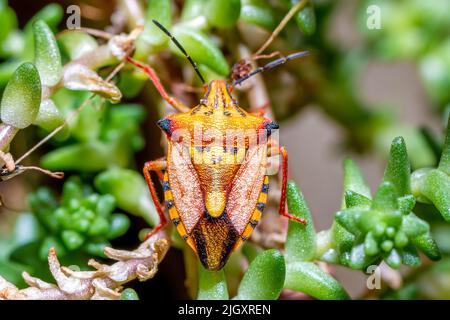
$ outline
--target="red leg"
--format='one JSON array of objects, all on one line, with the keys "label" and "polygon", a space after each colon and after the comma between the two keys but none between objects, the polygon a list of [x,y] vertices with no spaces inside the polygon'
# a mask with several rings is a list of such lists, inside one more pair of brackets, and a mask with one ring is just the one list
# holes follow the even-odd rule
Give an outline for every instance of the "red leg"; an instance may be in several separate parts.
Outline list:
[{"label": "red leg", "polygon": [[285,148],[283,147],[279,147],[279,151],[282,156],[282,182],[281,197],[280,201],[279,214],[288,218],[288,219],[296,221],[300,223],[304,224],[308,223],[304,219],[296,217],[290,214],[286,211],[286,194],[288,166],[288,154]]},{"label": "red leg", "polygon": [[159,216],[160,220],[159,224],[154,227],[145,237],[144,240],[146,240],[160,230],[168,222],[164,214],[162,207],[155,190],[153,183],[151,179],[150,171],[156,171],[161,178],[161,170],[164,170],[166,167],[166,160],[157,160],[153,161],[146,162],[143,169],[143,173],[149,188],[151,195]]},{"label": "red leg", "polygon": [[172,97],[167,93],[160,80],[153,68],[146,64],[139,62],[128,56],[125,57],[126,61],[132,64],[147,74],[157,90],[162,97],[166,101],[177,110],[180,112],[186,112],[191,109],[185,105],[180,101],[176,98]]}]

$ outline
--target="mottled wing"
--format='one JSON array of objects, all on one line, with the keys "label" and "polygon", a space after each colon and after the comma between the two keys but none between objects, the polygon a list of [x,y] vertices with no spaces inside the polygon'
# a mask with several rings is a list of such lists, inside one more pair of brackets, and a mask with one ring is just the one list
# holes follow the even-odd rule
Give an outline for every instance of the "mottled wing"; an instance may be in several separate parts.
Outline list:
[{"label": "mottled wing", "polygon": [[167,205],[171,219],[176,226],[179,233],[183,239],[187,241],[194,251],[197,251],[196,246],[190,236],[195,226],[204,214],[204,204],[202,192],[198,176],[191,161],[188,148],[183,143],[173,143],[169,144],[168,159],[167,181],[164,181],[166,206]]},{"label": "mottled wing", "polygon": [[246,158],[234,178],[231,189],[229,193],[226,208],[226,212],[239,236],[234,245],[233,250],[237,249],[242,242],[248,239],[253,230],[256,226],[260,218],[267,199],[268,179],[265,175],[266,171],[267,147],[265,144],[260,144],[248,150]]}]

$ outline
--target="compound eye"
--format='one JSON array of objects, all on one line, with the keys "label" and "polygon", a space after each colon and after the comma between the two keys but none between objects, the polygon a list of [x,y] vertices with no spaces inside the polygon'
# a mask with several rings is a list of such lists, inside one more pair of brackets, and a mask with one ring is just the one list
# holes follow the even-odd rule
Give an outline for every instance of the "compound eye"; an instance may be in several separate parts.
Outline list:
[{"label": "compound eye", "polygon": [[172,133],[172,122],[170,119],[164,118],[157,122],[157,124],[166,134],[171,135]]}]

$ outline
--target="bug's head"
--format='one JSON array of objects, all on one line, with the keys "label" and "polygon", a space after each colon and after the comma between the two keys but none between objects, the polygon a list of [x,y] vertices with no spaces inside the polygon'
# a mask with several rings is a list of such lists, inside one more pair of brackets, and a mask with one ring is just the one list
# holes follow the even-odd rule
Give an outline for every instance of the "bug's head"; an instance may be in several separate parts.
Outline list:
[{"label": "bug's head", "polygon": [[237,105],[237,103],[231,95],[232,87],[223,80],[212,80],[205,88],[205,95],[203,99],[201,99],[202,104],[208,107],[212,113],[213,112],[217,111],[215,110],[222,111],[226,109],[231,106]]}]

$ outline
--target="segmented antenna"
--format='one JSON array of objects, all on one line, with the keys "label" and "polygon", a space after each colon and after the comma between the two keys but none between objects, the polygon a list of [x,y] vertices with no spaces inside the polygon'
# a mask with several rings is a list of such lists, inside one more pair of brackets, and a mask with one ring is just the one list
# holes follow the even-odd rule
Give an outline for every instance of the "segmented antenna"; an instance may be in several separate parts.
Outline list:
[{"label": "segmented antenna", "polygon": [[292,60],[303,57],[309,55],[309,51],[304,51],[300,52],[294,53],[282,58],[273,61],[265,65],[254,70],[248,74],[240,78],[235,80],[232,84],[234,86],[240,85],[242,82],[257,74],[266,70],[268,70],[283,64],[290,60]]},{"label": "segmented antenna", "polygon": [[153,19],[152,18],[152,22],[167,35],[185,56],[193,67],[195,71],[201,80],[204,85],[205,81],[199,70],[197,65],[178,41],[164,26],[157,21]]}]

